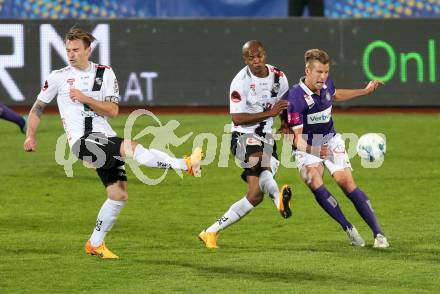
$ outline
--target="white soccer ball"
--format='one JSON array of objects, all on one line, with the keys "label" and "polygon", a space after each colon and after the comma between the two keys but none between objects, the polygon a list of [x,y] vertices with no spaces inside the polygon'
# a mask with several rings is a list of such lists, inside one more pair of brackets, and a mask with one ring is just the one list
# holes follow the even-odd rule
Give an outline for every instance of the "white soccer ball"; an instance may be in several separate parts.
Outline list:
[{"label": "white soccer ball", "polygon": [[370,162],[384,161],[384,155],[386,151],[386,145],[385,136],[375,133],[368,133],[361,136],[358,141],[357,146],[357,153],[361,159]]}]

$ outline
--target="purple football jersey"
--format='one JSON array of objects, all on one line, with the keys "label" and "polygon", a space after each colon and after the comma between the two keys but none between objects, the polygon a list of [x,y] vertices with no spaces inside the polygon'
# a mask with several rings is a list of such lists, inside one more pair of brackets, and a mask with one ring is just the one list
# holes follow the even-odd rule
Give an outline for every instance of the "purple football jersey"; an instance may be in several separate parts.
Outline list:
[{"label": "purple football jersey", "polygon": [[290,127],[294,128],[303,128],[303,135],[309,145],[317,146],[325,143],[336,134],[335,130],[333,126],[332,114],[331,114],[333,98],[335,94],[335,87],[331,79],[328,78],[324,86],[321,90],[319,95],[312,92],[304,83],[304,77],[300,79],[299,83],[294,85],[289,91],[288,99],[289,103],[288,108],[288,122]]}]

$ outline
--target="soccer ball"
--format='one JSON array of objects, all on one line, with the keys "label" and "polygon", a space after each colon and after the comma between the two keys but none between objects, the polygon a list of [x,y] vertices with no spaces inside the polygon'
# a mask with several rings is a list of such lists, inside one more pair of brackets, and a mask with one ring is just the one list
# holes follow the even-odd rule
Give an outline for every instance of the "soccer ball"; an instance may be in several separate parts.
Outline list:
[{"label": "soccer ball", "polygon": [[386,151],[386,145],[385,136],[381,134],[373,133],[368,133],[361,136],[358,141],[357,146],[357,153],[361,159],[370,162],[384,161],[384,155]]}]

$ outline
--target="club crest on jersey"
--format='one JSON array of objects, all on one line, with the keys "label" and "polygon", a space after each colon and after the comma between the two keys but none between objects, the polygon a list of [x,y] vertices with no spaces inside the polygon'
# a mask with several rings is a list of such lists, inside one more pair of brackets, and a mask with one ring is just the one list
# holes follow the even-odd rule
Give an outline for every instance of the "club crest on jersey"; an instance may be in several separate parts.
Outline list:
[{"label": "club crest on jersey", "polygon": [[272,92],[277,93],[279,92],[280,88],[280,83],[273,83]]},{"label": "club crest on jersey", "polygon": [[95,78],[95,83],[100,86],[101,84],[102,86],[102,78],[98,77]]},{"label": "club crest on jersey", "polygon": [[241,101],[241,97],[239,93],[237,91],[233,91],[231,94],[231,101],[235,103],[239,103]]},{"label": "club crest on jersey", "polygon": [[70,78],[65,81],[68,83],[72,88],[75,81],[75,78]]},{"label": "club crest on jersey", "polygon": [[251,94],[252,96],[256,96],[257,95],[256,90],[256,85],[254,84],[250,84],[250,88]]},{"label": "club crest on jersey", "polygon": [[326,95],[326,100],[329,101],[331,100],[331,96],[330,93],[327,92]]}]

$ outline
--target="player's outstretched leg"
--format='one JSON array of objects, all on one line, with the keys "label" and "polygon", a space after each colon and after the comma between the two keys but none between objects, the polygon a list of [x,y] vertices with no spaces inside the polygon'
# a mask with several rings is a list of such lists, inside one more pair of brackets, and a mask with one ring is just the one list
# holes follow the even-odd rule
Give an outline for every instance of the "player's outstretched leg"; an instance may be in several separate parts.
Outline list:
[{"label": "player's outstretched leg", "polygon": [[20,129],[23,133],[24,131],[25,133],[26,119],[15,112],[1,102],[0,103],[0,118],[4,119],[16,124]]},{"label": "player's outstretched leg", "polygon": [[244,197],[232,205],[229,210],[207,229],[202,231],[199,235],[199,239],[204,242],[205,246],[208,248],[218,248],[217,243],[216,244],[218,232],[225,229],[229,226],[237,222],[251,211],[254,207],[248,200],[246,197]]},{"label": "player's outstretched leg", "polygon": [[312,191],[315,196],[315,198],[318,203],[327,213],[330,216],[339,223],[342,228],[347,234],[349,238],[352,245],[359,246],[363,247],[365,243],[364,241],[358,232],[353,226],[345,217],[339,206],[337,201],[326,188],[323,184],[320,187]]},{"label": "player's outstretched leg", "polygon": [[351,192],[347,194],[348,198],[352,201],[356,209],[361,216],[371,229],[373,233],[375,239],[373,247],[376,248],[388,248],[389,244],[380,227],[369,200],[365,194],[358,187]]},{"label": "player's outstretched leg", "polygon": [[22,117],[24,121],[24,125],[22,126],[20,126],[20,131],[24,134],[26,134],[28,125],[28,115],[23,115]]},{"label": "player's outstretched leg", "polygon": [[118,201],[110,199],[107,199],[102,206],[99,212],[96,223],[95,228],[90,238],[86,243],[85,248],[86,254],[94,255],[100,258],[109,259],[116,259],[119,257],[112,252],[105,246],[104,239],[106,235],[111,229],[117,218],[120,212],[125,205],[126,201]]},{"label": "player's outstretched leg", "polygon": [[269,195],[277,209],[284,218],[288,218],[292,215],[290,202],[292,197],[291,188],[287,185],[283,185],[281,192],[280,191],[271,171],[267,170],[263,170],[259,176],[259,185],[261,190],[265,193]]},{"label": "player's outstretched leg", "polygon": [[346,231],[347,235],[350,240],[351,244],[354,246],[364,247],[365,246],[365,242],[355,227],[354,226],[350,228],[347,228]]},{"label": "player's outstretched leg", "polygon": [[[149,149],[145,148],[140,144],[126,140],[124,142],[125,149],[121,151],[121,155],[130,157],[131,153],[134,160],[140,164],[148,167],[157,168],[169,168],[176,169],[185,170],[191,175],[197,177],[201,177],[201,163],[203,155],[202,151],[200,147],[195,148],[190,156],[186,156],[183,158],[178,158],[172,157],[164,152],[154,149]],[[129,150],[133,148],[133,153]],[[132,147],[128,147],[130,144]]]}]

